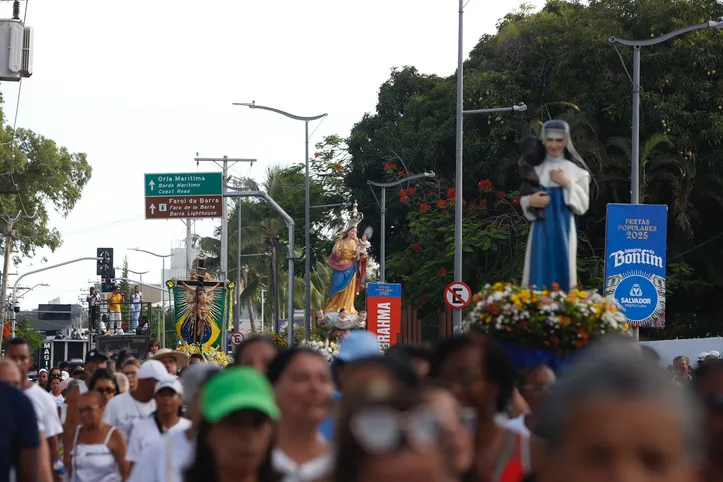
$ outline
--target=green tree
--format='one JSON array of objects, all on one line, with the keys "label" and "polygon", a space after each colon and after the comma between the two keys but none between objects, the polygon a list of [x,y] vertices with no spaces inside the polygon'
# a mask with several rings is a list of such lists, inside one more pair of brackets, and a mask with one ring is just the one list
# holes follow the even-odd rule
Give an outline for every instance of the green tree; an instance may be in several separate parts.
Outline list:
[{"label": "green tree", "polygon": [[[261,291],[266,290],[264,313],[266,326],[271,326],[274,306],[273,285],[274,279],[278,280],[280,311],[285,312],[287,295],[286,270],[288,235],[286,225],[274,210],[264,202],[256,199],[245,199],[240,203],[242,246],[241,244],[242,265],[247,267],[240,276],[236,274],[237,238],[238,202],[230,208],[228,253],[230,278],[236,280],[241,288],[240,307],[256,329],[255,312],[261,302]],[[251,190],[263,189],[295,220],[295,292],[294,296],[296,307],[304,306],[304,236],[305,216],[304,185],[305,177],[303,164],[293,164],[285,167],[275,166],[268,169],[261,187],[249,179],[237,180],[237,186]],[[350,200],[344,180],[349,171],[348,154],[340,136],[328,136],[316,145],[316,151],[310,161],[310,198],[312,206],[337,205]],[[311,209],[311,247],[313,271],[311,277],[312,307],[322,308],[329,288],[330,273],[326,267],[326,258],[338,233],[343,227],[344,220],[341,207]],[[220,256],[220,228],[217,228],[213,237],[201,238],[200,245],[206,259],[206,265],[218,275]]]},{"label": "green tree", "polygon": [[[12,224],[18,235],[13,244],[13,250],[18,252],[14,262],[19,262],[21,257],[32,256],[38,248],[58,249],[62,241],[60,233],[49,222],[49,208],[65,216],[74,208],[91,176],[92,170],[84,153],[72,153],[67,148],[57,145],[56,142],[30,130],[19,128],[13,133],[12,127],[6,124],[4,113],[0,108],[0,193],[0,212],[7,222],[19,213],[23,214]],[[0,243],[4,249],[5,238]],[[16,194],[8,194],[8,191],[16,191]]]},{"label": "green tree", "polygon": [[[508,106],[523,101],[529,106],[526,113],[468,116],[464,126],[464,194],[469,207],[477,196],[476,183],[489,178],[501,192],[510,193],[519,187],[515,166],[522,136],[538,133],[540,124],[549,118],[565,118],[571,125],[574,143],[589,164],[593,178],[590,211],[578,221],[580,281],[587,287],[601,288],[604,249],[606,205],[611,202],[629,202],[630,84],[631,49],[616,49],[607,42],[610,35],[626,38],[647,38],[717,17],[719,6],[711,0],[694,0],[687,2],[608,0],[583,3],[551,0],[536,14],[525,8],[501,19],[497,34],[482,36],[465,63],[464,109]],[[723,215],[721,148],[723,134],[723,84],[719,63],[720,32],[700,31],[642,50],[641,139],[641,185],[646,202],[667,204],[671,215],[668,228],[669,292],[667,307],[668,329],[647,332],[647,336],[705,336],[723,331],[705,320],[717,320],[723,312],[723,302],[715,295],[723,284],[720,228],[711,221]],[[455,76],[443,77],[421,74],[413,66],[394,70],[380,88],[376,111],[363,116],[353,128],[347,141],[352,161],[347,183],[372,225],[378,223],[378,207],[366,180],[388,180],[387,163],[403,164],[403,173],[435,170],[441,186],[451,186],[454,178],[455,136]],[[422,240],[440,242],[450,226],[416,214],[420,204],[401,201],[387,202],[387,249],[389,265],[396,280],[406,282],[405,291],[417,295],[407,276],[410,247]],[[520,258],[524,243],[511,243],[514,250],[491,266],[478,262],[483,247],[477,243],[498,227],[490,218],[465,219],[464,281],[471,283],[521,277]],[[425,309],[442,310],[441,297]],[[525,239],[522,232],[514,231],[513,239]],[[450,263],[446,256],[437,263]]]}]

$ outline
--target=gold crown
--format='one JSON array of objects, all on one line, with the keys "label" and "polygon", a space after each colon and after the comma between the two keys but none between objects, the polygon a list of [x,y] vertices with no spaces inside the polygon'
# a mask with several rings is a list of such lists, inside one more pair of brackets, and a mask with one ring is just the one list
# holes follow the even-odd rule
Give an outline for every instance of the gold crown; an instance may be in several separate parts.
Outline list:
[{"label": "gold crown", "polygon": [[347,227],[347,231],[352,228],[357,228],[363,219],[364,215],[358,211],[358,204],[356,199],[353,204],[352,213],[349,220]]}]

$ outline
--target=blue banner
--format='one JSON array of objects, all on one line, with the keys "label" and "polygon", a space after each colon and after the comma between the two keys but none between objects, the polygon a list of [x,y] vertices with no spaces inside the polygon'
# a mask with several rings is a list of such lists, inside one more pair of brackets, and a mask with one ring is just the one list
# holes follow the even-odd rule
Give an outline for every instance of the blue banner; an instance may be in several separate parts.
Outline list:
[{"label": "blue banner", "polygon": [[665,327],[666,259],[667,205],[655,205],[608,204],[607,211],[605,265],[605,296],[617,300],[623,308],[626,318],[632,327]]},{"label": "blue banner", "polygon": [[391,283],[368,283],[367,288],[367,296],[370,297],[399,298],[402,296],[402,291],[401,284]]}]

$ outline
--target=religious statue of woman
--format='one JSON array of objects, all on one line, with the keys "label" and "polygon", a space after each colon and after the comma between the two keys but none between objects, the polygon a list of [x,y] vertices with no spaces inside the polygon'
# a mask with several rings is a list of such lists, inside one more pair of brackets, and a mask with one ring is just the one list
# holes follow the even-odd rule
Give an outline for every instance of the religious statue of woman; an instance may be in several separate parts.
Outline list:
[{"label": "religious statue of woman", "polygon": [[324,310],[328,314],[337,314],[345,310],[346,315],[353,315],[356,321],[357,311],[354,306],[354,301],[365,281],[367,260],[366,244],[357,237],[357,227],[363,217],[357,210],[357,204],[355,201],[351,218],[347,227],[336,242],[328,261],[329,265],[332,270],[332,276],[330,292]]},{"label": "religious statue of woman", "polygon": [[539,140],[527,138],[522,143],[522,155],[519,165],[519,172],[522,182],[520,203],[525,217],[532,222],[527,244],[522,285],[550,289],[555,282],[561,290],[568,291],[577,285],[576,259],[577,255],[577,240],[576,217],[585,214],[589,207],[589,187],[591,175],[586,164],[572,144],[569,124],[561,120],[551,120],[544,123]]}]

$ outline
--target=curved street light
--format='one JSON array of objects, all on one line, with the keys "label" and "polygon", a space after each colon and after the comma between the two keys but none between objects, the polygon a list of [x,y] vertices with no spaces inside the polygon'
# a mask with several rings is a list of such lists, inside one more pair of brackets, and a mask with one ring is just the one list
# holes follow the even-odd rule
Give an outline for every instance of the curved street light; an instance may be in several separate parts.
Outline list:
[{"label": "curved street light", "polygon": [[234,105],[248,107],[252,109],[259,109],[273,112],[291,119],[305,122],[305,307],[304,311],[305,335],[305,339],[309,341],[311,328],[310,319],[310,295],[310,272],[311,268],[310,237],[310,198],[309,149],[309,122],[321,119],[327,116],[327,113],[313,116],[300,116],[275,108],[266,106],[258,105],[254,101],[251,103],[231,103]]},{"label": "curved street light", "polygon": [[381,202],[380,204],[381,216],[380,225],[381,223],[380,256],[380,282],[385,283],[385,263],[386,217],[386,189],[405,183],[412,180],[423,178],[433,178],[437,175],[434,172],[430,171],[419,174],[408,176],[395,181],[385,183],[368,180],[367,184],[371,186],[381,187]]},{"label": "curved street light", "polygon": [[640,51],[641,47],[656,45],[689,32],[705,29],[721,29],[723,26],[723,16],[716,21],[711,21],[681,28],[669,33],[657,37],[638,40],[621,39],[614,36],[609,37],[608,42],[614,45],[618,44],[635,48],[633,49],[633,74],[632,81],[633,85],[632,128],[631,171],[631,204],[639,204],[639,139],[640,117]]}]

